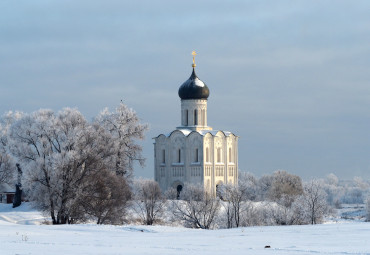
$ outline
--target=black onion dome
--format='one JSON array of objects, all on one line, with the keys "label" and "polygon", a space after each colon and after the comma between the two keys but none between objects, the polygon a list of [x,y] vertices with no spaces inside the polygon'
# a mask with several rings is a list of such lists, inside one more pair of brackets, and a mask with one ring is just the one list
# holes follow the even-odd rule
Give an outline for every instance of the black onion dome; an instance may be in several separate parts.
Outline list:
[{"label": "black onion dome", "polygon": [[209,96],[209,89],[205,83],[203,82],[196,76],[194,68],[193,67],[193,71],[189,79],[184,82],[180,87],[178,93],[179,97],[182,99],[207,99]]}]

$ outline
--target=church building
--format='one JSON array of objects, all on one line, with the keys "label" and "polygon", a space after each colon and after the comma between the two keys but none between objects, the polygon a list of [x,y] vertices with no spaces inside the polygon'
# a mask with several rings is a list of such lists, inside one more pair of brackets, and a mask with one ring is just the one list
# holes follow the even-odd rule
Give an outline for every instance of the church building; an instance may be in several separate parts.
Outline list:
[{"label": "church building", "polygon": [[154,149],[155,179],[159,184],[162,190],[165,191],[172,187],[177,190],[178,195],[187,183],[203,185],[204,189],[213,195],[217,195],[217,187],[221,184],[237,184],[238,180],[238,136],[228,131],[214,130],[208,125],[207,118],[207,103],[210,92],[206,84],[198,78],[195,72],[195,63],[194,58],[196,54],[193,51],[193,69],[190,78],[183,83],[180,87],[178,93],[181,100],[181,125],[168,134],[161,134],[155,138]]}]

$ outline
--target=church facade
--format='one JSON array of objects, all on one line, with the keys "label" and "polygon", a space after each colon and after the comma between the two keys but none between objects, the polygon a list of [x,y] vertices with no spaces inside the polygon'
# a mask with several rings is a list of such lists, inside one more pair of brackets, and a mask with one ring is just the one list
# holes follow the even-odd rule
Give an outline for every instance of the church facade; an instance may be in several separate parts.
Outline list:
[{"label": "church facade", "polygon": [[158,182],[163,192],[171,188],[177,189],[178,195],[187,183],[202,185],[206,191],[216,196],[217,188],[220,184],[237,184],[238,178],[238,136],[228,131],[214,130],[208,125],[207,118],[207,105],[209,94],[209,89],[206,84],[199,79],[195,72],[195,64],[193,59],[193,70],[190,78],[183,83],[180,87],[178,93],[181,100],[181,125],[168,134],[161,134],[155,138],[154,147],[155,180]]}]

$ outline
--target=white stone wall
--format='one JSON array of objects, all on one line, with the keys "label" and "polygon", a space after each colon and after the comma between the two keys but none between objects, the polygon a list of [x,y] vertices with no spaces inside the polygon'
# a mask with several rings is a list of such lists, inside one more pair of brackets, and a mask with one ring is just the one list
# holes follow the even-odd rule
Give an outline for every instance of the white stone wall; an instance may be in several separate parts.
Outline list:
[{"label": "white stone wall", "polygon": [[[187,183],[198,184],[203,184],[208,191],[215,195],[216,193],[216,186],[225,183],[237,183],[237,171],[238,167],[237,160],[238,151],[237,142],[238,137],[231,134],[227,136],[220,130],[215,135],[210,133],[203,135],[196,131],[192,132],[187,136],[181,131],[175,130],[168,137],[161,135],[155,138],[155,180],[159,183],[162,190],[165,191],[172,187],[176,188],[178,184],[183,186]],[[195,155],[198,148],[198,156]],[[165,155],[163,158],[163,151]]]}]

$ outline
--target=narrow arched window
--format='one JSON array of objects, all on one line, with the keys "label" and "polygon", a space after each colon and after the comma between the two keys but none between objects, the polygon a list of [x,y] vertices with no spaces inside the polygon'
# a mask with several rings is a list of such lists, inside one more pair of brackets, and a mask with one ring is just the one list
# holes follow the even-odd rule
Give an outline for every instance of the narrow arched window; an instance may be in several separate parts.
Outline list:
[{"label": "narrow arched window", "polygon": [[206,151],[206,162],[210,162],[209,157],[209,149],[207,146]]},{"label": "narrow arched window", "polygon": [[221,148],[217,148],[217,162],[220,163],[221,161]]},{"label": "narrow arched window", "polygon": [[165,150],[163,150],[162,153],[162,162],[165,163],[166,163],[166,159]]},{"label": "narrow arched window", "polygon": [[194,162],[199,162],[199,150],[197,147],[195,150],[195,156],[194,154],[195,158],[194,156]]},{"label": "narrow arched window", "polygon": [[194,110],[194,125],[198,125],[198,110]]},{"label": "narrow arched window", "polygon": [[232,150],[233,149],[229,148],[229,162],[233,162],[232,159]]},{"label": "narrow arched window", "polygon": [[201,110],[201,120],[202,126],[205,126],[205,110],[203,110],[205,109]]},{"label": "narrow arched window", "polygon": [[178,163],[181,163],[181,149],[179,149],[178,152]]},{"label": "narrow arched window", "polygon": [[185,110],[185,126],[188,126],[188,122],[189,118],[188,114],[188,110]]}]

